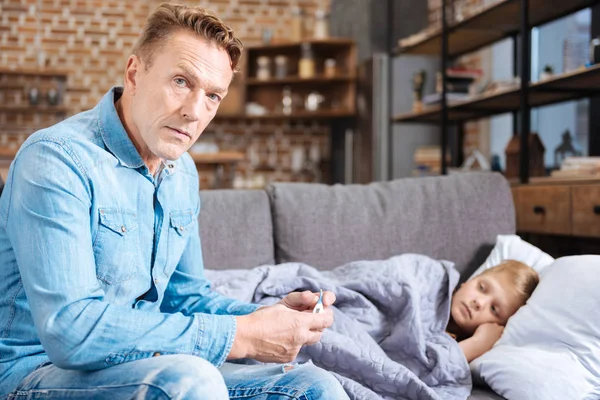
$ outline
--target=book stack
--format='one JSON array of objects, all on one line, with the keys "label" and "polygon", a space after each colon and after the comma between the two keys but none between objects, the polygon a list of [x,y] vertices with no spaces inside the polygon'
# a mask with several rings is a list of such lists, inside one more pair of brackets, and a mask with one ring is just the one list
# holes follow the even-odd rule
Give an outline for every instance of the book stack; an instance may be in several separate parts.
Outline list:
[{"label": "book stack", "polygon": [[[415,151],[414,156],[415,168],[414,175],[424,175],[429,174],[433,175],[441,173],[441,148],[438,146],[420,146]],[[448,152],[445,157],[448,163],[450,160],[450,156]]]},{"label": "book stack", "polygon": [[[459,67],[455,67],[447,69],[447,79],[446,83],[447,91],[447,98],[449,102],[462,101],[467,100],[471,97],[470,90],[473,83],[482,76],[482,71],[477,69],[470,69]],[[441,101],[442,93],[442,74],[438,72],[437,74],[436,87],[436,92],[424,97],[423,103],[429,105],[438,103]]]},{"label": "book stack", "polygon": [[600,157],[567,157],[562,163],[560,169],[551,172],[551,177],[562,178],[600,178]]}]

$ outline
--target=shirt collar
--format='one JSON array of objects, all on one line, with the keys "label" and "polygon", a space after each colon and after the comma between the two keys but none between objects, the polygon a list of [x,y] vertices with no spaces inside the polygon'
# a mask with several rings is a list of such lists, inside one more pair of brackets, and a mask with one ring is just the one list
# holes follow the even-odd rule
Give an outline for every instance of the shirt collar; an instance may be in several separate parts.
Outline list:
[{"label": "shirt collar", "polygon": [[123,165],[130,168],[139,168],[145,166],[145,164],[127,133],[120,119],[115,106],[115,101],[119,99],[123,92],[123,87],[112,87],[104,96],[98,105],[99,113],[99,123],[101,135],[106,147],[119,161]]}]

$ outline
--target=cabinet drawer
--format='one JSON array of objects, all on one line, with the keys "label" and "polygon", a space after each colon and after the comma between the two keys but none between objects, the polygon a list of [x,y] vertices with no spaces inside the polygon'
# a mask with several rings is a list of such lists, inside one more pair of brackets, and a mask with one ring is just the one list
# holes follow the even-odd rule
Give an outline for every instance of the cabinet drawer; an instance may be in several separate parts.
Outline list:
[{"label": "cabinet drawer", "polygon": [[522,232],[543,233],[571,235],[571,204],[570,189],[567,185],[562,187],[558,186],[551,187],[549,186],[528,186],[518,188],[517,205],[517,229]]},{"label": "cabinet drawer", "polygon": [[600,237],[600,185],[579,185],[571,187],[571,195],[573,211],[572,220],[572,227],[573,235],[580,236]]}]

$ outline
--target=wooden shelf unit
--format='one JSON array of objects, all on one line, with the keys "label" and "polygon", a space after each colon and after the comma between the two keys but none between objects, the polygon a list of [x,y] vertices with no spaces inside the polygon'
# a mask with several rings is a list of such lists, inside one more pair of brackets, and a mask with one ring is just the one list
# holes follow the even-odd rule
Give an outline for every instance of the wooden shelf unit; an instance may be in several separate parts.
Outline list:
[{"label": "wooden shelf unit", "polygon": [[[291,42],[277,43],[261,46],[251,46],[247,48],[245,71],[246,78],[244,90],[245,94],[245,103],[254,102],[260,104],[268,110],[266,115],[245,116],[251,119],[268,119],[303,118],[331,119],[349,117],[355,115],[356,83],[356,47],[353,41],[345,38],[331,38],[322,40],[307,39],[300,42]],[[311,78],[299,78],[298,73],[298,66],[301,55],[301,47],[303,43],[310,43],[315,61],[315,76]],[[287,85],[291,87],[292,94],[298,101],[294,105],[292,114],[287,115],[283,114],[281,109],[283,87]],[[257,58],[265,55],[271,59],[271,78],[264,80],[257,79]],[[325,102],[315,111],[304,110],[304,101],[310,92],[317,92],[324,96]],[[280,78],[275,78],[275,57],[280,55],[287,57],[287,76]],[[324,77],[324,61],[330,57],[336,60],[336,76]]]},{"label": "wooden shelf unit", "polygon": [[[5,121],[0,127],[3,143],[10,143],[10,146],[19,145],[23,139],[42,126],[47,126],[62,120],[67,116],[69,108],[59,103],[64,99],[67,80],[69,72],[65,70],[49,69],[25,68],[12,69],[0,67],[0,113]],[[59,104],[51,106],[46,94],[53,89],[58,92]],[[29,104],[29,91],[33,88],[38,89],[39,100],[37,105]],[[27,124],[22,125],[21,120],[25,116],[26,118],[35,115],[37,127]],[[3,152],[0,157],[4,158],[11,153],[10,147],[0,149]]]},{"label": "wooden shelf unit", "polygon": [[[529,85],[529,106],[538,107],[565,101],[580,99],[600,92],[600,65],[595,65],[588,68],[559,75],[546,80],[533,83]],[[520,106],[520,87],[498,91],[490,95],[482,94],[465,101],[449,102],[449,121],[461,121],[487,117],[504,113],[518,111]],[[398,115],[393,118],[394,122],[441,123],[441,107],[437,105],[427,107],[423,112],[414,112]]]},{"label": "wooden shelf unit", "polygon": [[[482,9],[479,13],[449,25],[450,34],[448,40],[448,56],[455,57],[469,53],[519,33],[520,28],[519,24],[521,11],[520,0],[505,0]],[[598,0],[529,0],[529,27],[535,27],[568,15],[595,4]],[[440,28],[426,35],[422,39],[404,47],[400,46],[395,50],[395,54],[412,54],[439,55],[442,41],[442,29]]]}]

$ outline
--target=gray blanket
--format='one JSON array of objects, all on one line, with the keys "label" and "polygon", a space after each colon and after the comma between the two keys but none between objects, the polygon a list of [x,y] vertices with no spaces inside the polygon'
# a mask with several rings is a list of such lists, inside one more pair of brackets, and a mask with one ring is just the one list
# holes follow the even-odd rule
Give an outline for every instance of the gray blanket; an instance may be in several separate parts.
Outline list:
[{"label": "gray blanket", "polygon": [[271,304],[293,291],[322,289],[332,291],[338,296],[334,308],[335,321],[333,326],[324,332],[320,343],[302,348],[298,361],[311,360],[315,364],[333,373],[341,382],[352,400],[406,399],[465,400],[471,392],[471,376],[467,362],[459,346],[445,331],[449,316],[451,294],[460,277],[451,262],[434,260],[422,255],[406,254],[382,261],[363,261],[351,263],[329,271],[320,271],[305,264],[293,263],[259,267],[249,270],[206,271],[207,278],[212,281],[215,290],[227,296],[254,303]]}]

